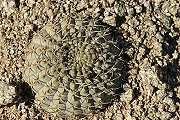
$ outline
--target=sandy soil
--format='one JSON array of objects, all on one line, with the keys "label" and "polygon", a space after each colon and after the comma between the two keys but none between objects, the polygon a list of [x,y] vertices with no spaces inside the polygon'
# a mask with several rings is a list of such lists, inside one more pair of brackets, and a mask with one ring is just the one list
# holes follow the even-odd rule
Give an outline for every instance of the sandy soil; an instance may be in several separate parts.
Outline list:
[{"label": "sandy soil", "polygon": [[[0,0],[0,81],[7,84],[13,83],[12,87],[19,83],[22,83],[22,74],[24,62],[24,56],[26,49],[32,38],[42,27],[48,23],[53,22],[55,17],[64,12],[63,9],[73,12],[81,12],[88,13],[92,16],[99,16],[103,21],[105,23],[111,26],[119,32],[123,40],[123,50],[122,55],[126,67],[124,71],[124,78],[125,84],[122,85],[122,90],[116,100],[104,111],[95,115],[91,115],[81,119],[104,120],[178,120],[180,117],[180,73],[179,69],[180,63],[179,59],[180,43],[179,33],[180,23],[180,9],[178,0]],[[4,105],[3,102],[4,98],[0,99],[0,120],[55,120],[62,119],[42,111],[33,102],[26,93],[29,88],[25,87],[21,87],[22,94],[18,93],[13,102],[10,100],[8,105]],[[7,92],[3,92],[4,95]]]}]

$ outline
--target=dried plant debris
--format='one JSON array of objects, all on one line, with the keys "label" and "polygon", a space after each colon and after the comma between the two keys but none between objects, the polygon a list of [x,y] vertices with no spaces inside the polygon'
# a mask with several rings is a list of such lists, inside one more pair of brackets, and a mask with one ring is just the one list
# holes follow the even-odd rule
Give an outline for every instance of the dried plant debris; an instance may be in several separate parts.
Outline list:
[{"label": "dried plant debris", "polygon": [[28,51],[26,54],[26,60],[25,65],[26,69],[23,75],[24,80],[32,87],[35,93],[35,99],[42,109],[48,112],[58,112],[58,116],[82,116],[86,115],[90,113],[96,113],[100,110],[105,108],[117,95],[116,93],[119,87],[122,82],[120,73],[122,64],[121,63],[119,43],[120,39],[116,39],[113,35],[109,28],[105,26],[99,21],[93,18],[89,17],[83,17],[79,15],[73,15],[71,16],[64,16],[59,20],[57,24],[46,25],[37,35],[33,37],[32,41],[29,46]]},{"label": "dried plant debris", "polygon": [[16,102],[18,99],[20,92],[21,94],[21,90],[20,86],[16,85],[12,85],[4,82],[0,82],[0,107],[6,105],[12,104]]}]

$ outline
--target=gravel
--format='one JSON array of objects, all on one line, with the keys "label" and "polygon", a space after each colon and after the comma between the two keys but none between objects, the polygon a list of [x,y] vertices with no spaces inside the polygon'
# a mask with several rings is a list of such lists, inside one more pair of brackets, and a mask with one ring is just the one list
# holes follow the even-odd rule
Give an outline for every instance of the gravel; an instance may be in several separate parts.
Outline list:
[{"label": "gravel", "polygon": [[[139,119],[148,120],[178,120],[180,117],[180,105],[179,101],[180,97],[180,73],[179,68],[180,64],[179,60],[180,42],[179,34],[180,22],[180,15],[179,0],[129,0],[91,0],[90,2],[87,0],[69,0],[61,0],[61,3],[56,0],[2,0],[0,3],[0,85],[6,84],[8,86],[10,83],[15,82],[22,85],[22,90],[21,97],[27,97],[30,99],[24,99],[17,103],[8,100],[8,104],[12,103],[9,107],[5,104],[0,109],[0,119],[9,120],[21,119],[50,120],[62,120],[54,114],[49,114],[40,110],[27,91],[28,91],[24,85],[22,78],[22,72],[24,69],[24,57],[27,47],[31,41],[32,37],[47,24],[57,21],[58,16],[64,14],[68,15],[69,13],[78,12],[82,14],[87,14],[93,17],[98,17],[107,25],[115,29],[117,29],[120,34],[116,35],[122,37],[121,43],[123,47],[123,52],[122,56],[127,70],[124,70],[124,78],[125,84],[123,84],[118,98],[103,111],[98,114],[88,116],[81,119],[108,120],[112,119],[117,120],[135,120]],[[7,90],[5,96],[9,95]]]}]

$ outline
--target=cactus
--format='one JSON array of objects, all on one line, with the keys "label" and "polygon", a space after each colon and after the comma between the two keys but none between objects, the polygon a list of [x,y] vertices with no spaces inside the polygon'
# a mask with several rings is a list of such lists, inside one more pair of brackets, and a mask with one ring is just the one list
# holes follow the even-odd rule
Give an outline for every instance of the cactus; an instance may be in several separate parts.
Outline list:
[{"label": "cactus", "polygon": [[112,101],[117,95],[116,93],[119,88],[119,84],[123,81],[120,78],[120,69],[118,65],[120,61],[120,56],[119,41],[113,37],[112,32],[110,28],[102,24],[100,20],[93,18],[79,15],[75,15],[70,17],[66,16],[62,17],[57,23],[47,25],[36,34],[33,38],[28,48],[25,59],[25,70],[23,73],[23,78],[32,88],[35,93],[35,100],[43,110],[52,113],[56,113],[62,117],[82,116],[86,115],[90,113],[96,113],[100,110],[105,109],[108,104],[112,102]]}]

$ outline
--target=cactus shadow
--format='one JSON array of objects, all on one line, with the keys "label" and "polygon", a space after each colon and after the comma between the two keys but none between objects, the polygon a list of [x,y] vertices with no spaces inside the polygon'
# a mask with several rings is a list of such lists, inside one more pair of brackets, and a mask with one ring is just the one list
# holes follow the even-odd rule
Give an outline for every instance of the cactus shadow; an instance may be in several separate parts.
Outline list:
[{"label": "cactus shadow", "polygon": [[22,84],[21,82],[21,87],[22,91],[20,95],[22,101],[20,102],[25,102],[25,105],[30,106],[34,103],[34,98],[35,100],[34,93],[28,83],[24,82]]},{"label": "cactus shadow", "polygon": [[[178,79],[180,75],[180,69],[179,64],[180,54],[176,53],[178,54],[177,58],[176,58],[171,61],[167,61],[167,65],[162,67],[163,66],[157,66],[157,74],[161,82],[165,83],[166,84],[171,88],[173,93],[174,93],[174,94],[173,98],[174,96],[175,101],[179,102],[180,100],[177,96],[177,95],[174,90],[174,88],[179,87],[180,85],[180,80]],[[170,58],[171,60],[173,57],[173,53],[175,53],[175,51],[179,51],[177,49],[178,43],[179,42],[177,42],[179,38],[178,36],[172,37],[168,34],[170,33],[165,33],[164,37],[163,35],[164,43],[162,43],[162,48],[163,48],[162,52],[162,56],[164,56],[168,55]]]},{"label": "cactus shadow", "polygon": [[[179,82],[178,77],[180,74],[179,67],[178,63],[179,64],[180,55],[177,53],[178,54],[177,58],[176,58],[171,61],[167,61],[167,65],[162,67],[160,66],[158,66],[158,76],[159,78],[162,82],[167,84],[174,88],[178,86],[180,86],[180,80]],[[166,56],[167,54],[172,60],[173,56],[173,53],[175,53],[175,51],[179,51],[177,49],[178,44],[177,41],[179,37],[178,36],[172,37],[168,34],[170,33],[165,33],[163,37],[164,41],[162,44],[162,56]]]}]

